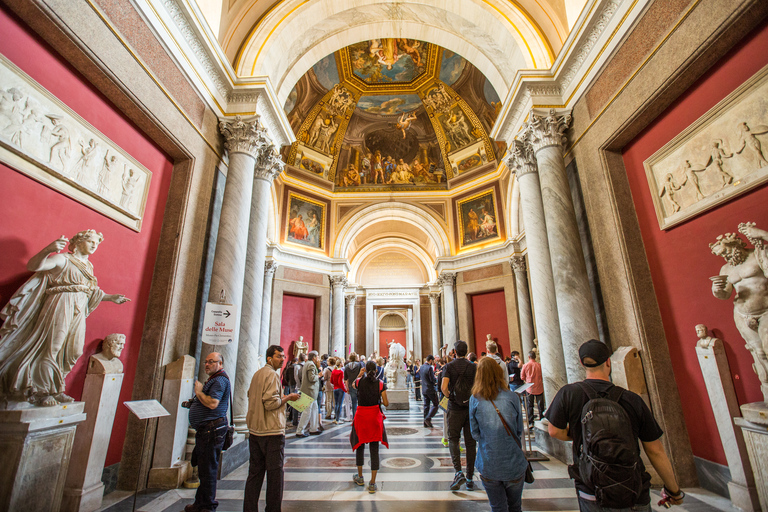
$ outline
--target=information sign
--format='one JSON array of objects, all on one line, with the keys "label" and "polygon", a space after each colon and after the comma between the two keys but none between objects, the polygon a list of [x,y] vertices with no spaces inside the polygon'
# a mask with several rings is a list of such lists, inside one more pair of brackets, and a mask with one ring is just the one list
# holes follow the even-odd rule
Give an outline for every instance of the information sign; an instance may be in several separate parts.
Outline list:
[{"label": "information sign", "polygon": [[208,302],[206,305],[202,335],[202,342],[211,345],[229,345],[235,340],[237,335],[236,330],[237,308],[231,304],[223,304]]}]

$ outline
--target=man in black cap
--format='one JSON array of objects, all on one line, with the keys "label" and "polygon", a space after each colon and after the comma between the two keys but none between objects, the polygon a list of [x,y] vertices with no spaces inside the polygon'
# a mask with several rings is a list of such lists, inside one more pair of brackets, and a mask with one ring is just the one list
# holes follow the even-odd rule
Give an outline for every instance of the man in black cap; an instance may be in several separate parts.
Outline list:
[{"label": "man in black cap", "polygon": [[[669,505],[680,505],[685,495],[677,484],[673,469],[660,440],[663,433],[646,404],[639,395],[613,385],[610,380],[611,366],[611,351],[604,343],[590,339],[579,348],[580,361],[587,371],[585,381],[568,384],[559,390],[546,413],[549,422],[548,431],[551,436],[564,441],[572,440],[574,465],[569,466],[569,475],[574,478],[581,512],[599,512],[621,508],[610,496],[611,489],[605,491],[597,485],[590,486],[601,477],[593,472],[599,463],[585,456],[580,458],[581,453],[594,449],[590,442],[604,442],[585,439],[591,421],[607,421],[614,426],[618,440],[622,434],[622,425],[627,425],[626,421],[613,421],[603,412],[588,412],[589,418],[582,417],[584,410],[589,409],[599,399],[607,399],[618,405],[613,414],[617,418],[628,418],[632,430],[626,430],[633,445],[622,453],[634,452],[637,465],[636,492],[630,492],[631,483],[627,483],[627,489],[619,485],[621,499],[631,496],[631,502],[625,508],[650,512],[650,478],[639,456],[638,439],[640,440],[649,460],[664,482],[662,493],[663,503]],[[603,400],[602,403],[611,407],[611,403]]]}]

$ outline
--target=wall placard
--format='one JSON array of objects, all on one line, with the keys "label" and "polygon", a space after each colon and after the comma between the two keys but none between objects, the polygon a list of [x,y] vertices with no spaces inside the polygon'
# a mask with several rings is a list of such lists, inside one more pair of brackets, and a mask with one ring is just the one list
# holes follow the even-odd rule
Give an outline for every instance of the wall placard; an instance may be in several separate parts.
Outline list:
[{"label": "wall placard", "polygon": [[0,161],[57,191],[136,231],[140,231],[152,176],[151,172],[6,58],[0,54]]}]

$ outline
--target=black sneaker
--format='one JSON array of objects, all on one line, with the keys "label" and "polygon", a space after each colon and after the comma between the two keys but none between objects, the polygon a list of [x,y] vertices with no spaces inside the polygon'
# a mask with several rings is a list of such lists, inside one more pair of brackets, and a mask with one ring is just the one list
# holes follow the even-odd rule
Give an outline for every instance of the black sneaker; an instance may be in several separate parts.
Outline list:
[{"label": "black sneaker", "polygon": [[454,479],[450,487],[450,490],[455,491],[460,489],[461,485],[465,483],[467,481],[464,475],[461,471],[457,471],[455,475]]},{"label": "black sneaker", "polygon": [[474,491],[475,489],[475,485],[473,480],[472,477],[467,477],[466,484],[466,490],[469,491]]}]

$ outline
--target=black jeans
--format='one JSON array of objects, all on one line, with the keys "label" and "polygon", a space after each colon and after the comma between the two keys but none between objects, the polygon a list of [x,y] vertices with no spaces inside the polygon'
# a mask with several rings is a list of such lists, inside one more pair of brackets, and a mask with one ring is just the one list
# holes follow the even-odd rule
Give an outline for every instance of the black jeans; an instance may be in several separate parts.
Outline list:
[{"label": "black jeans", "polygon": [[469,480],[474,474],[474,467],[476,455],[476,442],[471,434],[469,415],[469,409],[450,409],[447,411],[448,433],[449,448],[455,472],[461,471],[460,439],[463,430],[464,441],[466,449],[466,460],[467,462],[466,475]]},{"label": "black jeans", "polygon": [[527,416],[530,429],[533,428],[534,422],[534,400],[536,401],[538,406],[540,419],[543,419],[543,414],[546,409],[545,401],[543,393],[537,395],[533,395],[529,393],[527,401]]},{"label": "black jeans", "polygon": [[433,390],[431,391],[425,388],[424,397],[424,407],[423,411],[424,415],[424,421],[430,420],[436,415],[438,408],[439,402],[437,397],[437,393]]},{"label": "black jeans", "polygon": [[195,496],[194,505],[201,509],[215,511],[219,503],[215,500],[216,494],[219,461],[228,426],[226,418],[220,418],[205,424],[196,430],[193,458],[198,468],[200,483]]},{"label": "black jeans", "polygon": [[416,380],[418,381],[414,381],[414,384],[415,398],[418,401],[422,400],[421,399],[421,386],[420,381]]},{"label": "black jeans", "polygon": [[[368,443],[371,459],[371,471],[378,471],[380,465],[379,452],[379,442],[372,442]],[[356,451],[356,466],[364,466],[364,451],[366,444],[361,444]]]},{"label": "black jeans", "polygon": [[243,512],[258,512],[258,502],[265,475],[267,479],[266,502],[265,512],[279,512],[281,508],[284,478],[283,472],[285,436],[281,434],[266,436],[257,436],[250,433],[249,438],[250,460],[248,476],[245,487]]}]

